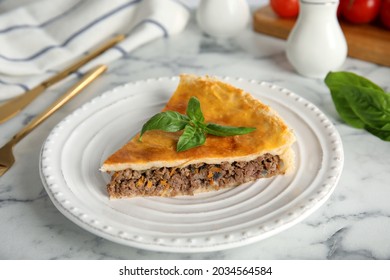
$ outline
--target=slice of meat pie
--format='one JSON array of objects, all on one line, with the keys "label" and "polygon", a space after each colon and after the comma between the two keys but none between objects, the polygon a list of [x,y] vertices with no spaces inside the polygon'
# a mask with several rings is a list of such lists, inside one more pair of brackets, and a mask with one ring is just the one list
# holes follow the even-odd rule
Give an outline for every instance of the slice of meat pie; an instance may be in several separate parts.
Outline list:
[{"label": "slice of meat pie", "polygon": [[118,198],[144,196],[162,196],[169,197],[181,195],[192,195],[196,193],[237,186],[246,182],[283,174],[294,168],[294,154],[291,147],[295,140],[294,135],[281,118],[272,109],[242,90],[210,77],[199,77],[192,75],[181,75],[178,88],[162,111],[175,111],[185,115],[189,99],[194,96],[199,100],[205,121],[227,126],[256,128],[253,132],[241,135],[222,137],[207,134],[204,145],[178,152],[176,146],[182,131],[170,132],[159,130],[152,130],[145,133],[139,142],[139,134],[108,158],[103,164],[101,170],[111,174],[111,180],[107,187],[110,198]]}]

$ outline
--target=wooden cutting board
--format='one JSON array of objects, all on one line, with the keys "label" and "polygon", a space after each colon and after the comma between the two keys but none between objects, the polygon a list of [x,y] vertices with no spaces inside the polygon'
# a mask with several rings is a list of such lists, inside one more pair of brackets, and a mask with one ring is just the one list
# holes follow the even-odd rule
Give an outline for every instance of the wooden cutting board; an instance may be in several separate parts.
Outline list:
[{"label": "wooden cutting board", "polygon": [[[341,22],[339,22],[346,38],[348,46],[348,55],[352,57],[386,66],[390,66],[390,30],[387,30],[382,27],[370,24],[358,25]],[[273,11],[270,6],[266,6],[257,10],[254,14],[253,26],[255,31],[261,33],[284,39],[287,39],[289,33],[295,23],[296,19],[286,19],[278,17]]]}]

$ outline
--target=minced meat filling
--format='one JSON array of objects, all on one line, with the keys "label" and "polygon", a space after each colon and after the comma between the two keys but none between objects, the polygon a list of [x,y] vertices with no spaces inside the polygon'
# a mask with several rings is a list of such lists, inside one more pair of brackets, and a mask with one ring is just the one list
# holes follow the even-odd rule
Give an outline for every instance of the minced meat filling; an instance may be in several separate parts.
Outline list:
[{"label": "minced meat filling", "polygon": [[236,185],[261,178],[271,177],[280,173],[280,168],[283,164],[279,157],[271,154],[266,154],[252,161],[224,162],[220,164],[194,164],[181,168],[172,167],[168,168],[164,167],[157,169],[151,169],[142,171],[138,171],[130,169],[114,172],[112,175],[111,182],[107,185],[108,193],[113,197],[140,196],[174,196],[178,194],[191,195],[198,189],[212,186],[212,189],[217,189],[229,186]]}]

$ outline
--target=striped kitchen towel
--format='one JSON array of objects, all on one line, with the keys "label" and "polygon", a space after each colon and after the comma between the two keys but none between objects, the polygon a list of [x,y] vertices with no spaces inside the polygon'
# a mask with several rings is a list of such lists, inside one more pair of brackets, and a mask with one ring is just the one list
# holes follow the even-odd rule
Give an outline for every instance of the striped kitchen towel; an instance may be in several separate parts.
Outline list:
[{"label": "striped kitchen towel", "polygon": [[92,49],[116,34],[122,33],[126,35],[126,39],[82,68],[78,74],[83,73],[95,65],[112,61],[142,45],[155,39],[172,35],[178,33],[184,29],[189,18],[189,10],[178,1],[171,0],[43,0],[34,2],[25,6],[0,14],[0,101],[20,95],[54,74],[85,54],[88,50]]}]

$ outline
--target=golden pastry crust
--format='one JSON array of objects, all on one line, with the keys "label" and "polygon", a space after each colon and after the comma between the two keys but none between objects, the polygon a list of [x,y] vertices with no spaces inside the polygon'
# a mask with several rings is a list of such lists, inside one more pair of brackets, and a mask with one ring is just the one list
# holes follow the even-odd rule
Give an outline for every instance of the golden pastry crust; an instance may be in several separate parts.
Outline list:
[{"label": "golden pastry crust", "polygon": [[143,135],[142,142],[138,141],[138,134],[129,142],[109,157],[104,163],[101,169],[103,171],[117,171],[129,168],[135,170],[144,170],[152,168],[182,166],[198,163],[217,164],[225,161],[229,162],[238,161],[250,161],[265,153],[269,153],[280,156],[284,162],[285,172],[293,168],[293,155],[291,146],[295,139],[294,135],[281,118],[269,107],[242,90],[208,76],[202,77],[191,75],[181,75],[179,86],[163,110],[173,110],[184,114],[190,97],[195,96],[199,99],[206,122],[212,122],[222,125],[235,126],[256,127],[255,131],[248,134],[228,137],[220,137],[207,135],[206,143],[202,146],[182,152],[176,152],[176,144],[182,132],[172,133],[156,130],[147,132]]}]

